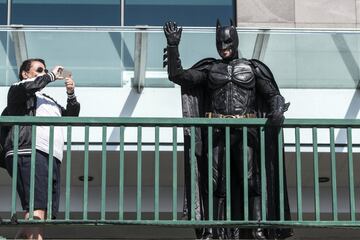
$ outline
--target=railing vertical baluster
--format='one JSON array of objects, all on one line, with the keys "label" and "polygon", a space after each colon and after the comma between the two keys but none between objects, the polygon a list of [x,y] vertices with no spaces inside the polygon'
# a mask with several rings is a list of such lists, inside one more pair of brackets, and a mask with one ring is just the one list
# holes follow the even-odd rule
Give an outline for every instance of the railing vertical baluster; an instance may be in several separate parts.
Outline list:
[{"label": "railing vertical baluster", "polygon": [[284,215],[284,167],[283,148],[283,130],[284,129],[280,128],[278,134],[278,157],[279,183],[279,193],[280,213],[280,221],[284,221],[285,220]]},{"label": "railing vertical baluster", "polygon": [[356,221],[356,212],[355,199],[354,180],[354,174],[353,159],[352,140],[352,129],[353,128],[349,127],[347,129],[347,137],[348,157],[348,164],[349,186],[349,197],[350,211],[351,221]]},{"label": "railing vertical baluster", "polygon": [[231,219],[231,179],[230,168],[231,170],[230,161],[230,128],[231,127],[227,126],[225,128],[225,150],[226,164],[225,162],[226,170],[226,218],[229,222]]},{"label": "railing vertical baluster", "polygon": [[299,127],[296,127],[295,130],[296,151],[296,166],[297,186],[297,203],[298,217],[298,221],[302,221],[303,220],[302,203],[302,177],[301,172],[302,174],[301,165],[302,165],[301,160],[300,138],[300,131]]},{"label": "railing vertical baluster", "polygon": [[136,209],[137,213],[137,220],[141,220],[141,211],[142,185],[142,128],[143,127],[139,126],[137,128],[137,205]]},{"label": "railing vertical baluster", "polygon": [[243,177],[244,201],[244,221],[248,221],[249,219],[249,208],[248,189],[248,129],[245,125],[242,129],[243,135],[243,160]]},{"label": "railing vertical baluster", "polygon": [[30,194],[29,199],[30,197],[29,204],[29,220],[33,220],[34,214],[34,202],[35,182],[35,174],[36,154],[36,126],[34,125],[32,125],[32,145],[31,156],[30,175]]},{"label": "railing vertical baluster", "polygon": [[54,137],[54,126],[52,125],[50,126],[49,143],[49,153],[48,172],[48,191],[47,214],[47,220],[51,220],[52,218],[52,204],[53,178],[53,165],[54,159],[53,161]]},{"label": "railing vertical baluster", "polygon": [[72,136],[71,138],[72,129],[71,125],[68,125],[67,128],[67,146],[66,165],[66,188],[65,195],[66,200],[65,207],[65,220],[69,220],[70,218],[70,203],[71,183],[71,142]]},{"label": "railing vertical baluster", "polygon": [[195,127],[193,126],[191,126],[191,137],[190,141],[191,145],[191,156],[190,161],[191,161],[190,165],[191,171],[191,180],[190,178],[191,184],[191,220],[194,221],[195,219],[195,208],[196,194],[197,192],[195,188],[195,179],[196,175],[195,170],[197,162],[196,160],[195,151]]},{"label": "railing vertical baluster", "polygon": [[14,153],[13,157],[12,182],[12,197],[11,216],[15,216],[13,215],[16,214],[16,210],[17,188],[18,168],[18,155],[19,135],[19,125],[15,125],[14,128]]},{"label": "railing vertical baluster", "polygon": [[333,216],[333,220],[336,221],[338,220],[338,215],[337,196],[337,183],[336,164],[335,147],[334,128],[335,127],[331,127],[330,130],[330,139],[331,159],[331,164],[332,184],[332,198]]},{"label": "railing vertical baluster", "polygon": [[105,220],[106,216],[106,181],[107,163],[107,151],[106,147],[107,135],[107,128],[108,127],[104,126],[102,128],[102,170],[101,189],[101,220]]},{"label": "railing vertical baluster", "polygon": [[265,149],[265,129],[264,127],[260,127],[260,151],[261,179],[261,195],[262,215],[262,221],[266,221],[266,217],[267,213],[266,206],[267,185],[266,180],[266,168]]},{"label": "railing vertical baluster", "polygon": [[124,156],[124,126],[120,126],[120,143],[119,162],[119,208],[119,220],[123,220],[124,218]]},{"label": "railing vertical baluster", "polygon": [[[294,119],[285,123],[285,127],[294,126],[295,138],[296,196],[297,218],[288,224],[316,226],[351,226],[356,223],[356,168],[353,138],[354,132],[353,128],[358,128],[357,122],[344,122],[336,120],[319,122],[306,120],[302,121]],[[29,216],[30,224],[35,220],[34,211],[36,207],[36,190],[38,181],[35,177],[37,173],[37,162],[36,137],[40,126],[49,124],[48,172],[47,191],[47,212],[46,221],[52,222],[53,206],[53,180],[56,152],[54,147],[58,124],[62,125],[67,124],[66,176],[65,203],[65,221],[71,221],[71,201],[72,179],[72,132],[75,126],[82,124],[85,133],[84,137],[83,197],[83,212],[80,218],[84,222],[89,222],[89,196],[91,192],[91,185],[89,179],[91,169],[89,148],[90,144],[90,128],[102,124],[101,181],[100,219],[99,223],[107,220],[107,189],[107,157],[107,130],[111,120],[96,122],[87,119],[83,122],[63,119],[61,121],[43,118],[37,120],[19,119],[15,118],[10,122],[15,122],[12,134],[14,141],[14,148],[11,197],[11,215],[17,214],[17,190],[19,170],[17,166],[21,158],[19,147],[20,131],[25,124],[29,125],[32,131],[31,140],[32,140],[30,162]],[[196,119],[194,123],[177,121],[178,126],[172,126],[173,136],[172,151],[172,221],[178,221],[178,171],[177,132],[179,126],[194,124],[190,129],[190,178],[191,196],[190,203],[191,220],[188,224],[200,225],[216,219],[213,179],[214,175],[213,148],[215,144],[214,133],[214,126],[207,125],[208,185],[206,190],[209,194],[204,201],[208,217],[205,222],[194,223],[198,220],[196,215],[198,195],[197,181],[199,176],[198,161],[196,157],[196,131],[199,123]],[[248,173],[250,153],[248,147],[250,126],[241,126],[243,152],[235,153],[232,147],[232,125],[222,126],[222,135],[225,145],[222,149],[224,153],[226,197],[225,202],[225,222],[220,221],[214,224],[230,224],[233,217],[232,206],[236,206],[231,197],[232,154],[242,154],[243,164],[243,183],[243,206],[239,205],[244,212],[240,221],[252,223],[250,204]],[[338,146],[335,136],[338,129],[347,131],[347,143],[344,149],[347,153],[348,169],[348,178],[349,216],[351,222],[347,221],[342,222],[340,208],[342,196],[338,195],[337,178]],[[311,195],[314,194],[314,199],[310,199],[314,205],[313,220],[308,222],[304,211],[306,196],[302,182],[302,177],[303,157],[304,146],[309,146],[303,143],[304,127],[312,131],[312,143],[311,147],[313,160],[313,179],[314,189],[311,189]],[[321,207],[321,183],[319,183],[320,169],[320,157],[321,137],[329,138],[326,146],[328,158],[331,169],[331,190],[332,220],[322,222]],[[160,153],[162,147],[160,142],[161,126],[168,126],[169,122],[162,120],[156,123],[146,122],[146,126],[152,124],[155,130],[154,153],[154,223],[161,223],[161,192],[160,179],[162,159]],[[278,167],[279,181],[276,185],[279,189],[279,203],[276,210],[280,217],[274,220],[281,224],[286,223],[286,180],[284,146],[284,129],[282,128],[277,132],[278,154]],[[267,193],[269,189],[267,171],[265,137],[265,125],[259,127],[259,146],[261,189],[261,217],[259,224],[274,223],[267,217]],[[144,161],[142,153],[143,149],[142,138],[143,126],[136,126],[133,130],[137,129],[137,178],[136,221],[141,222],[145,205],[142,182],[143,176],[142,166]],[[125,126],[120,126],[119,181],[119,204],[119,222],[124,221],[125,190],[124,175],[125,167]],[[320,134],[320,129],[327,127],[325,134]],[[264,124],[258,119],[254,124],[259,125]],[[214,124],[225,124],[226,122],[215,121]],[[230,124],[235,124],[231,119]],[[117,120],[114,124],[120,124]]]},{"label": "railing vertical baluster", "polygon": [[210,126],[208,128],[208,204],[209,220],[212,221],[213,219],[213,128],[214,127]]},{"label": "railing vertical baluster", "polygon": [[157,222],[159,219],[159,173],[160,175],[159,169],[160,165],[159,160],[159,128],[157,125],[155,128],[155,180],[154,185],[155,183],[154,190],[154,198],[155,196],[154,203],[154,218]]},{"label": "railing vertical baluster", "polygon": [[315,127],[313,127],[313,132],[312,130],[313,136],[313,150],[314,178],[314,189],[315,203],[314,201],[315,207],[315,219],[316,221],[320,221],[320,202],[319,179],[319,164],[318,147],[317,132],[317,128]]},{"label": "railing vertical baluster", "polygon": [[177,127],[173,127],[173,145],[172,158],[173,162],[172,166],[173,168],[172,170],[173,180],[172,184],[173,192],[172,196],[173,200],[173,211],[172,209],[173,215],[173,220],[177,220]]},{"label": "railing vertical baluster", "polygon": [[89,162],[89,126],[85,126],[85,135],[84,160],[84,182],[83,201],[83,220],[87,220],[88,215],[88,180]]}]

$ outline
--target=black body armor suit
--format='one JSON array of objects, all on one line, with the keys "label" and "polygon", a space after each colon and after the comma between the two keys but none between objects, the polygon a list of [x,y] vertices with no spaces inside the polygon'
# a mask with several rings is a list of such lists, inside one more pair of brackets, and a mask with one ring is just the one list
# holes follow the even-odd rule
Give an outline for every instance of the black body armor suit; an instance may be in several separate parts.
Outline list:
[{"label": "black body armor suit", "polygon": [[208,86],[210,91],[211,107],[211,111],[215,113],[227,115],[235,115],[237,114],[242,115],[251,113],[255,114],[255,81],[254,74],[249,61],[242,59],[235,59],[228,63],[221,63],[215,64],[210,68],[208,82],[209,80]]},{"label": "black body armor suit", "polygon": [[[266,65],[257,60],[239,59],[237,50],[238,46],[238,38],[236,29],[231,22],[231,26],[222,27],[218,21],[216,31],[216,41],[217,49],[221,59],[205,58],[186,71],[182,68],[178,50],[178,46],[181,36],[182,29],[172,22],[165,23],[164,30],[168,44],[164,58],[164,66],[168,66],[168,76],[171,81],[181,86],[183,110],[184,117],[229,117],[233,118],[262,117],[267,116],[273,124],[280,125],[284,119],[283,114],[288,107],[280,93],[270,70]],[[205,130],[197,129],[195,134],[196,142],[197,171],[196,180],[196,193],[191,192],[190,188],[189,143],[190,133],[189,129],[184,129],[185,165],[185,192],[184,213],[190,219],[190,206],[189,199],[191,194],[196,194],[196,220],[208,219],[207,157],[206,138]],[[243,159],[242,154],[243,150],[241,129],[231,129],[230,135],[231,195],[231,220],[240,220],[244,218],[243,207]],[[225,212],[225,138],[224,129],[214,129],[213,138],[213,178],[214,220],[226,219]],[[261,191],[258,130],[254,128],[249,128],[248,152],[249,216],[249,220],[261,220]],[[244,238],[263,239],[280,237],[284,238],[291,235],[291,230],[285,232],[260,229],[245,230],[237,228],[226,229],[222,228],[197,229],[197,238],[208,238],[235,239]],[[286,202],[287,219],[290,215],[288,206]],[[268,220],[277,217],[269,216]]]}]

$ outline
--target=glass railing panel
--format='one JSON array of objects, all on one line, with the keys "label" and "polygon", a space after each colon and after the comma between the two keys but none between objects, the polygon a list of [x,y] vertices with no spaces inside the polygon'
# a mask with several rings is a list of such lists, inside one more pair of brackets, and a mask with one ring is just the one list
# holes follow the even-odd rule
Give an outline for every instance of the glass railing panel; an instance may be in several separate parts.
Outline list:
[{"label": "glass railing panel", "polygon": [[6,72],[7,66],[6,62],[7,56],[7,50],[6,52],[7,46],[7,33],[5,32],[0,32],[0,80],[0,85],[4,85],[5,84],[6,76]]},{"label": "glass railing panel", "polygon": [[[199,61],[205,58],[219,58],[216,48],[214,31],[200,30],[197,31],[184,29],[179,47],[180,56],[182,63],[182,65],[185,69],[190,68]],[[162,31],[150,32],[148,35],[147,58],[146,72],[145,87],[171,87],[175,85],[168,80],[166,69],[162,67],[163,63],[163,50],[166,46],[166,40]],[[239,33],[240,42],[239,51],[241,56],[251,58],[253,48],[256,38],[256,34],[252,33],[244,33]]]},{"label": "glass railing panel", "polygon": [[163,68],[163,50],[166,46],[166,41],[161,31],[154,32],[148,33],[147,38],[148,39],[147,44],[147,55],[146,66],[145,79],[144,83],[145,87],[174,87],[174,84],[170,81],[168,79],[166,68]]},{"label": "glass railing panel", "polygon": [[[166,68],[163,68],[163,50],[167,45],[165,37],[162,31],[148,33],[147,59],[146,68],[145,87],[174,87],[174,84],[170,81],[168,79]],[[214,44],[214,40],[213,33],[209,32],[184,32],[182,36],[179,48],[182,64],[184,68],[189,68],[197,62],[206,57],[216,57],[216,48]]]},{"label": "glass railing panel", "polygon": [[[38,57],[46,59],[48,68],[57,65],[61,65],[73,72],[73,76],[77,83],[77,86],[88,86],[92,87],[99,86],[123,86],[122,75],[124,69],[123,59],[128,67],[131,67],[132,61],[129,52],[133,52],[133,49],[128,49],[126,42],[122,40],[122,36],[134,33],[106,32],[81,32],[80,34],[76,32],[26,32],[26,39],[28,54],[29,57]],[[55,82],[55,85],[62,84],[61,82]]]},{"label": "glass railing panel", "polygon": [[358,42],[360,35],[358,34],[334,33],[325,34],[297,35],[297,80],[299,85],[305,87],[315,86],[319,88],[327,88],[330,86],[334,88],[355,88],[358,83],[359,77],[359,53]]},{"label": "glass railing panel", "polygon": [[356,33],[328,32],[304,32],[298,31],[296,32],[287,32],[286,34],[272,33],[270,35],[268,45],[266,49],[264,60],[272,70],[276,78],[279,85],[284,88],[352,88],[356,87],[359,77],[359,68],[358,61],[359,55],[358,40],[360,35]]},{"label": "glass railing panel", "polygon": [[18,72],[16,62],[14,47],[14,43],[12,40],[11,36],[5,31],[0,31],[0,86],[7,86],[17,81],[18,81]]},{"label": "glass railing panel", "polygon": [[[261,51],[262,61],[269,66],[272,71],[279,86],[283,88],[355,88],[358,83],[359,75],[358,58],[359,58],[358,41],[359,35],[355,33],[335,32],[302,32],[299,30],[278,31],[274,30],[263,33],[260,31],[239,31],[239,50],[240,56],[252,59],[257,37],[262,34],[268,34],[268,39],[264,43]],[[214,31],[196,31],[184,29],[183,34],[179,48],[182,64],[185,69],[190,67],[202,58],[208,57],[219,58],[216,50]],[[161,46],[151,45],[151,53],[148,57],[148,61],[147,70],[161,66],[162,59],[159,53],[163,50]],[[160,31],[157,42],[166,45],[163,35]]]},{"label": "glass railing panel", "polygon": [[[238,49],[239,53],[239,57],[242,57],[250,59],[253,58],[254,45],[255,45],[257,34],[256,32],[245,32],[239,31],[238,33],[239,41],[239,45]],[[215,41],[215,34],[213,34],[212,39],[212,44],[216,50]],[[219,58],[217,52],[216,53],[216,58]]]},{"label": "glass railing panel", "polygon": [[123,61],[123,66],[125,71],[134,71],[134,60],[135,40],[135,32],[126,32],[120,31],[122,32],[117,32],[109,33],[114,42],[121,42],[120,48],[122,63]]},{"label": "glass railing panel", "polygon": [[[20,44],[20,48],[25,49],[28,57],[39,57],[45,59],[49,68],[55,65],[60,64],[72,71],[78,86],[95,87],[131,87],[134,79],[135,52],[139,51],[147,56],[145,62],[141,62],[141,70],[145,71],[144,87],[174,87],[174,83],[168,82],[166,68],[163,68],[163,49],[166,45],[166,40],[161,28],[138,29],[130,28],[87,28],[60,28],[49,29],[24,29],[26,47]],[[280,88],[310,88],[314,89],[331,88],[352,89],[356,87],[360,78],[359,67],[359,40],[360,34],[354,31],[343,32],[337,31],[270,30],[265,31],[253,29],[242,29],[238,30],[239,38],[239,57],[253,58],[254,49],[261,51],[260,58],[272,71]],[[219,58],[216,48],[214,28],[184,28],[179,48],[180,56],[184,70],[189,68],[203,58]],[[12,33],[8,38],[6,32],[13,33],[6,29],[0,33],[1,44],[0,53],[0,73],[3,77],[0,81],[1,86],[8,85],[17,80],[17,73],[18,63],[15,56],[17,39]],[[142,49],[135,45],[135,37],[138,33],[145,35],[146,45]],[[262,36],[266,36],[262,45],[255,44]]]},{"label": "glass railing panel", "polygon": [[[179,51],[180,51],[180,57],[182,61],[183,68],[189,68],[199,61],[204,58],[212,57],[213,58],[217,58],[217,52],[215,42],[215,37],[214,32],[192,32],[186,33],[186,29],[184,33],[183,31],[183,36],[181,40]],[[165,38],[163,32],[162,34]]]},{"label": "glass railing panel", "polygon": [[275,78],[278,85],[282,87],[292,87],[296,86],[297,80],[296,50],[296,36],[293,34],[271,34],[271,32],[268,36],[268,41],[265,47],[264,52],[264,57],[262,61],[267,64],[273,73]]}]

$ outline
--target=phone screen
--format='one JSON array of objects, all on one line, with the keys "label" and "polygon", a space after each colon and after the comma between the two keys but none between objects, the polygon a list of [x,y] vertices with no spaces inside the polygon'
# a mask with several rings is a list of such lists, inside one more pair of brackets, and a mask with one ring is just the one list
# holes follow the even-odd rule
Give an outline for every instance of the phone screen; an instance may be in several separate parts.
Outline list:
[{"label": "phone screen", "polygon": [[71,77],[72,73],[72,72],[66,69],[59,69],[59,74],[60,72],[59,78],[62,79],[66,78]]}]

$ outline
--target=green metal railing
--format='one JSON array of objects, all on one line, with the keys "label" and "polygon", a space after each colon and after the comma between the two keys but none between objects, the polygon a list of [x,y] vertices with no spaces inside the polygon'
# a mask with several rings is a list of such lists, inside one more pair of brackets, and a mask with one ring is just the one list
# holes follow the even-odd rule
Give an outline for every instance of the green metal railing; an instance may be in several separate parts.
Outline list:
[{"label": "green metal railing", "polygon": [[[260,133],[260,154],[262,203],[266,202],[266,162],[264,129],[266,128],[266,119],[217,119],[195,118],[111,118],[69,117],[58,118],[46,117],[0,117],[0,125],[14,126],[14,166],[18,160],[19,126],[26,125],[32,126],[32,152],[35,153],[36,126],[44,125],[49,126],[50,143],[49,154],[49,178],[52,179],[54,128],[58,126],[66,127],[66,167],[64,201],[64,217],[55,220],[51,220],[52,194],[52,186],[50,179],[48,185],[48,216],[44,223],[99,224],[140,224],[186,226],[229,226],[234,225],[246,227],[259,226],[291,226],[296,227],[311,226],[334,227],[360,227],[360,222],[356,215],[356,208],[355,179],[359,177],[355,171],[354,147],[358,147],[358,143],[353,143],[353,133],[358,131],[360,127],[360,120],[350,119],[286,119],[277,137],[278,147],[280,216],[278,220],[268,220],[266,215],[265,204],[262,205],[262,221],[250,220],[248,205],[249,201],[248,188],[248,180],[244,178],[244,220],[232,220],[231,215],[230,168],[230,133],[232,128],[240,128],[242,132],[242,143],[245,147],[248,143],[248,133],[250,128],[258,128]],[[202,127],[208,130],[208,158],[212,160],[213,134],[217,127],[225,128],[226,182],[226,220],[214,220],[214,214],[213,210],[214,200],[212,194],[208,195],[209,220],[195,220],[195,194],[191,195],[191,220],[185,220],[178,216],[178,205],[179,187],[182,183],[178,182],[178,150],[182,142],[178,142],[178,130],[184,127],[190,128],[191,138],[191,163],[191,190],[195,192],[195,132],[197,127]],[[94,219],[89,217],[89,168],[93,162],[89,162],[90,136],[90,128],[101,128],[101,160],[100,209],[99,216]],[[107,169],[107,148],[109,144],[107,140],[107,130],[111,126],[119,129],[118,155],[119,167],[118,172],[119,176],[118,189],[116,218],[107,218],[107,176],[109,169]],[[128,210],[124,209],[125,183],[125,154],[126,150],[125,131],[126,127],[136,129],[137,140],[136,145],[136,159],[131,159],[137,162],[136,172],[132,173],[136,178],[135,219],[127,218],[125,214]],[[160,139],[160,131],[164,128],[171,128],[170,145],[171,149],[172,167],[170,172],[166,173],[172,175],[172,181],[168,183],[172,190],[171,217],[162,218],[160,207],[160,155],[162,143]],[[143,178],[143,128],[153,127],[155,134],[152,144],[154,153],[154,181],[153,185],[154,193],[152,217],[143,217],[143,190],[142,186]],[[327,150],[331,168],[330,186],[331,190],[332,218],[323,218],[321,208],[321,193],[319,183],[319,147],[325,144],[319,142],[319,129],[326,129],[328,133]],[[303,129],[311,131],[311,143],[306,144],[312,151],[313,171],[313,181],[311,185],[314,197],[314,210],[310,213],[312,217],[304,217],[303,173],[309,169],[303,169],[302,149],[304,144],[301,140]],[[80,217],[72,217],[71,204],[71,191],[73,187],[71,181],[73,161],[83,161],[84,165],[83,174],[83,206]],[[285,183],[283,166],[287,165],[290,161],[294,161],[294,175],[286,178],[296,178],[296,195],[292,204],[292,220],[285,220],[284,187]],[[341,144],[343,154],[347,155],[347,183],[339,183],[339,169],[337,169],[338,144],[335,138],[335,130],[344,130],[346,134],[346,143]],[[84,128],[83,146],[84,159],[72,159],[74,128]],[[19,223],[40,223],[34,218],[34,194],[35,154],[31,156],[30,209],[30,220],[17,219]],[[11,218],[23,210],[16,208],[16,190],[17,178],[13,177],[11,184],[12,201],[8,215],[2,216],[2,225],[12,224]],[[339,206],[338,184],[347,186],[349,205],[348,210],[345,214],[350,217],[340,217]],[[286,146],[295,147],[294,159],[286,159],[282,150]],[[208,191],[213,192],[214,188],[212,181],[212,161],[208,163]],[[243,146],[243,172],[247,174],[248,165],[247,161],[248,153]],[[289,132],[295,135],[294,142],[290,143],[285,141]],[[17,175],[17,168],[13,168],[13,176]]]}]

